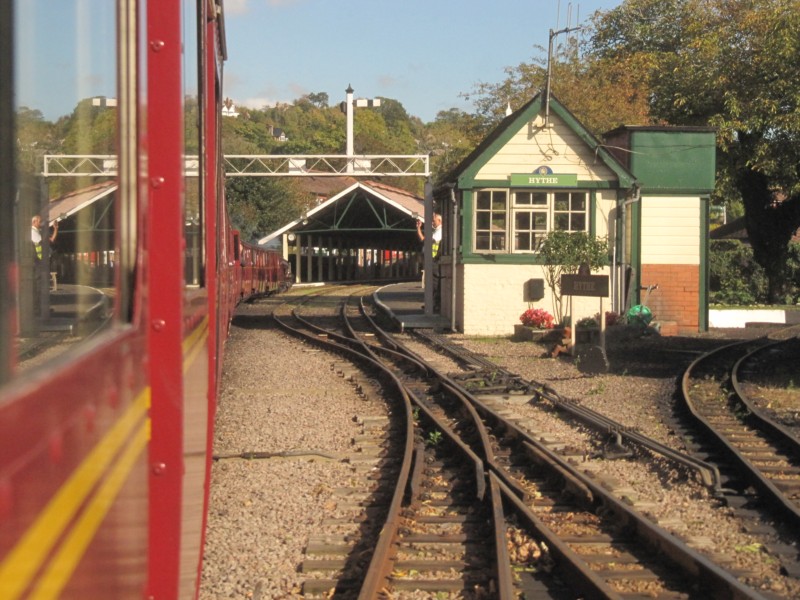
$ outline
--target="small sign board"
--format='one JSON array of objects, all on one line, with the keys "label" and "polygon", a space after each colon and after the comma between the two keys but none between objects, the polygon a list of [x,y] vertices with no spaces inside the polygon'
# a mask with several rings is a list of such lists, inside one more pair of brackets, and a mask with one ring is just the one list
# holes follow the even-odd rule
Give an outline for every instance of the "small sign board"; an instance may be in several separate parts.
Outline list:
[{"label": "small sign board", "polygon": [[577,174],[551,174],[530,173],[528,174],[510,174],[510,185],[516,187],[577,187]]},{"label": "small sign board", "polygon": [[562,295],[570,296],[605,297],[609,295],[609,275],[586,275],[566,274],[561,276],[561,291]]}]

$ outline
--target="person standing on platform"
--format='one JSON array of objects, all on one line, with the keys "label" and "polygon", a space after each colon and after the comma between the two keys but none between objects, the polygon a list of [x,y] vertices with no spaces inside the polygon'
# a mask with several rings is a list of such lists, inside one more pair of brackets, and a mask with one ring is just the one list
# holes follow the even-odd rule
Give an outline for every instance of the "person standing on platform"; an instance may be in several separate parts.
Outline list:
[{"label": "person standing on platform", "polygon": [[[439,259],[440,250],[442,239],[442,216],[438,213],[433,213],[432,226],[431,251],[434,267],[432,275],[433,277],[433,284],[434,312],[439,312],[440,308],[440,286]],[[423,221],[418,218],[416,223],[418,236],[420,241],[424,242]]]},{"label": "person standing on platform", "polygon": [[[438,213],[434,213],[432,223],[433,227],[432,240],[432,256],[434,260],[438,259],[440,244],[441,246],[442,234],[442,216]],[[419,239],[424,242],[423,223],[422,219],[417,219],[416,225]]]},{"label": "person standing on platform", "polygon": [[[40,215],[33,215],[31,222],[31,240],[34,246],[35,260],[37,264],[42,260],[43,256],[42,242],[41,219]],[[49,237],[49,242],[52,244],[56,239],[58,231],[58,223],[56,222]]]}]

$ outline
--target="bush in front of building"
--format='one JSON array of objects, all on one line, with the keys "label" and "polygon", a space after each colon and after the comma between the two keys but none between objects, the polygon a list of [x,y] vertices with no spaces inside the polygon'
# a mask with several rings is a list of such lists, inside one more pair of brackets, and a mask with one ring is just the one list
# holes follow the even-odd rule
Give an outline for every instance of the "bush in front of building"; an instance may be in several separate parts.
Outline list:
[{"label": "bush in front of building", "polygon": [[741,305],[750,305],[766,302],[767,279],[763,268],[754,261],[752,247],[737,240],[714,240],[710,242],[709,263],[709,299],[712,304]]},{"label": "bush in front of building", "polygon": [[536,250],[544,266],[545,281],[553,294],[553,307],[556,320],[559,324],[563,324],[564,318],[562,296],[560,286],[561,274],[577,274],[581,265],[587,265],[590,271],[597,271],[608,264],[608,242],[606,238],[599,238],[591,236],[584,232],[571,232],[558,230],[548,233]]}]

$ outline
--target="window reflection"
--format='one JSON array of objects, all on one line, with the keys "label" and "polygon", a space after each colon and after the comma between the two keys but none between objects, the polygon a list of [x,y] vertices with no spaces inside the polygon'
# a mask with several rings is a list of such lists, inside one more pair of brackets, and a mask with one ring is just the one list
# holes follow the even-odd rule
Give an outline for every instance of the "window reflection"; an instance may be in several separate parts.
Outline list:
[{"label": "window reflection", "polygon": [[113,311],[117,257],[116,220],[117,203],[116,154],[118,148],[116,42],[116,3],[87,0],[16,0],[15,5],[15,102],[17,191],[14,205],[4,208],[2,218],[13,218],[17,235],[14,258],[17,265],[17,364],[23,369],[70,348],[83,337],[107,324]]},{"label": "window reflection", "polygon": [[204,260],[204,244],[202,234],[203,207],[202,196],[203,183],[202,154],[199,150],[201,145],[201,108],[198,91],[202,89],[198,58],[200,53],[198,29],[201,4],[196,0],[184,0],[183,5],[184,67],[183,71],[184,111],[184,119],[185,193],[184,218],[185,256],[184,276],[187,286],[201,286]]}]

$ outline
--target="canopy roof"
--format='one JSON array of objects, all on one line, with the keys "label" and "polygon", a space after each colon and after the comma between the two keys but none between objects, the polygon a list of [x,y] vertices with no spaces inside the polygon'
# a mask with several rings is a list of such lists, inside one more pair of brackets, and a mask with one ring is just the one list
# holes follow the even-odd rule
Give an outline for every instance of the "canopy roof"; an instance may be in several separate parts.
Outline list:
[{"label": "canopy roof", "polygon": [[111,194],[117,190],[118,185],[115,179],[98,183],[92,185],[63,195],[51,201],[49,205],[48,214],[48,222],[52,224],[57,221],[63,220],[99,200]]},{"label": "canopy roof", "polygon": [[259,244],[264,245],[290,231],[295,234],[346,237],[351,247],[374,245],[387,246],[416,239],[415,219],[424,215],[424,200],[404,190],[372,181],[354,183],[293,221],[259,240]]}]

